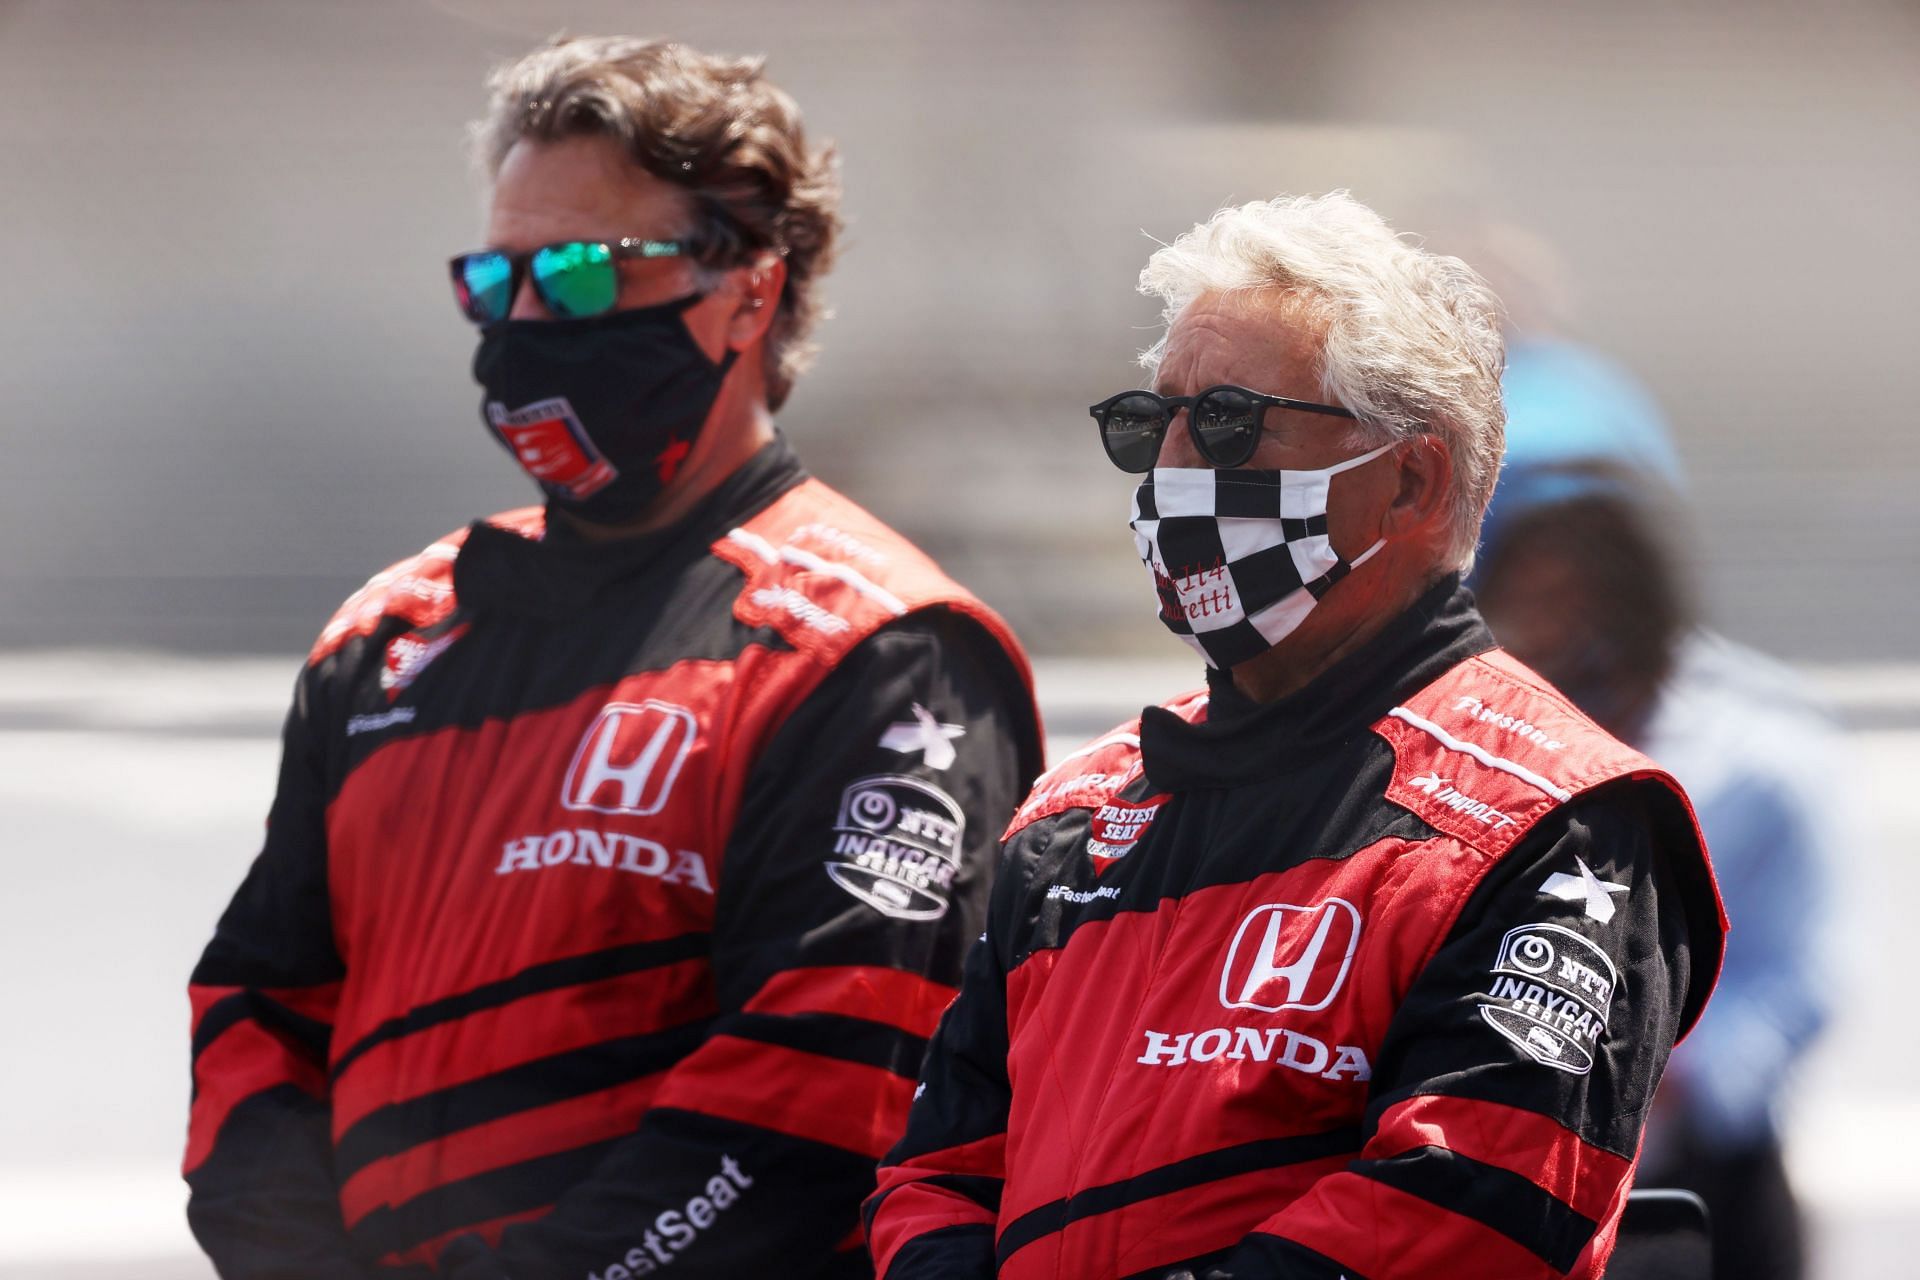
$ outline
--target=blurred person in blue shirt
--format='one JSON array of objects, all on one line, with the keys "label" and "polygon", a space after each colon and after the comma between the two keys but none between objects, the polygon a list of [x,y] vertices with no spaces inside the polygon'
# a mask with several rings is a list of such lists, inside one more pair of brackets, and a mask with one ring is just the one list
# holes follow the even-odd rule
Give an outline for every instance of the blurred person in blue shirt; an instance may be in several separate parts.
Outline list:
[{"label": "blurred person in blue shirt", "polygon": [[1640,1184],[1691,1188],[1706,1200],[1714,1221],[1715,1277],[1789,1280],[1804,1274],[1803,1230],[1782,1157],[1779,1113],[1794,1065],[1828,1020],[1830,879],[1839,840],[1832,814],[1838,744],[1834,728],[1790,670],[1703,627],[1688,588],[1680,507],[1685,478],[1658,409],[1638,385],[1605,359],[1568,342],[1518,342],[1504,383],[1509,415],[1507,462],[1487,519],[1474,587],[1496,636],[1613,732],[1675,772],[1694,800],[1733,924],[1720,986],[1699,1027],[1674,1053],[1645,1134]]}]

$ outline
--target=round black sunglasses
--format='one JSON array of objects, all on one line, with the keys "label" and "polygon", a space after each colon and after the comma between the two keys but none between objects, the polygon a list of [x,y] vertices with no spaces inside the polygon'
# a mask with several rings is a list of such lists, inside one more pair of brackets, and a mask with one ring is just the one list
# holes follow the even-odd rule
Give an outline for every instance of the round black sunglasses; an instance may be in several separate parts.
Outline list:
[{"label": "round black sunglasses", "polygon": [[1141,474],[1153,470],[1166,432],[1178,410],[1186,409],[1188,433],[1200,455],[1215,468],[1244,466],[1256,450],[1265,409],[1278,407],[1349,418],[1357,416],[1342,407],[1270,395],[1233,385],[1218,385],[1192,396],[1170,397],[1143,390],[1126,391],[1089,407],[1108,457],[1122,471]]}]

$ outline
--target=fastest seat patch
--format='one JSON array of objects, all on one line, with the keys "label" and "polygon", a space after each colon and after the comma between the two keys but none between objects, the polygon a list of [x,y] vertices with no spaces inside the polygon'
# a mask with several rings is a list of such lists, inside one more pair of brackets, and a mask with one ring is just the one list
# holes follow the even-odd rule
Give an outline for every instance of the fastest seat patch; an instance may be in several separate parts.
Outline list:
[{"label": "fastest seat patch", "polygon": [[1591,1072],[1599,1038],[1604,1031],[1618,975],[1610,959],[1594,942],[1565,928],[1549,924],[1529,924],[1512,929],[1503,937],[1492,973],[1490,999],[1479,1002],[1479,1015],[1495,1030],[1541,1064],[1582,1076]]}]

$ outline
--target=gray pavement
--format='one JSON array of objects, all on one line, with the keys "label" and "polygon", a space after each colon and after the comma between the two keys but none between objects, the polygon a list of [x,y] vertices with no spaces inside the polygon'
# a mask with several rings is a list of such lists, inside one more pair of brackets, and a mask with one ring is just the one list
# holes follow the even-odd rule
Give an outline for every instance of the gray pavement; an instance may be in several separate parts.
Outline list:
[{"label": "gray pavement", "polygon": [[[298,659],[200,661],[144,654],[83,653],[0,656],[0,809],[8,878],[0,900],[0,1018],[10,1051],[0,1055],[0,1280],[207,1280],[212,1271],[192,1253],[177,1170],[187,1097],[185,976],[256,847],[273,784],[277,728]],[[1920,894],[1920,864],[1897,821],[1920,769],[1920,672],[1888,667],[1818,673],[1853,722],[1856,790],[1834,800],[1861,817],[1866,836],[1846,889],[1854,952],[1845,1013],[1810,1070],[1794,1123],[1794,1167],[1814,1217],[1821,1279],[1908,1276],[1920,1251],[1920,1173],[1897,1142],[1920,1127],[1920,1031],[1909,1015],[1893,942],[1908,926],[1898,912]],[[1188,663],[1047,662],[1039,676],[1057,754],[1195,677]]]}]

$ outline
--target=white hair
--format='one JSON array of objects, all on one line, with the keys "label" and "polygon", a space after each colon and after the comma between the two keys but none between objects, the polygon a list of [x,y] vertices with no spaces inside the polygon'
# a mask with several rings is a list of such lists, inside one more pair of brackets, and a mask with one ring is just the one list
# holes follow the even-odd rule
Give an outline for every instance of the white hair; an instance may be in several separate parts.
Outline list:
[{"label": "white hair", "polygon": [[[1319,370],[1322,396],[1353,411],[1374,444],[1426,434],[1443,440],[1451,456],[1452,486],[1447,566],[1465,571],[1472,565],[1481,520],[1494,488],[1504,447],[1505,414],[1499,385],[1505,353],[1499,303],[1480,276],[1458,258],[1433,254],[1396,235],[1380,216],[1342,190],[1318,197],[1283,197],[1224,209],[1154,253],[1140,275],[1139,290],[1162,300],[1168,325],[1191,302],[1204,294],[1266,289],[1281,290],[1305,302],[1326,325]],[[1149,370],[1159,367],[1165,335],[1140,358]]]}]

